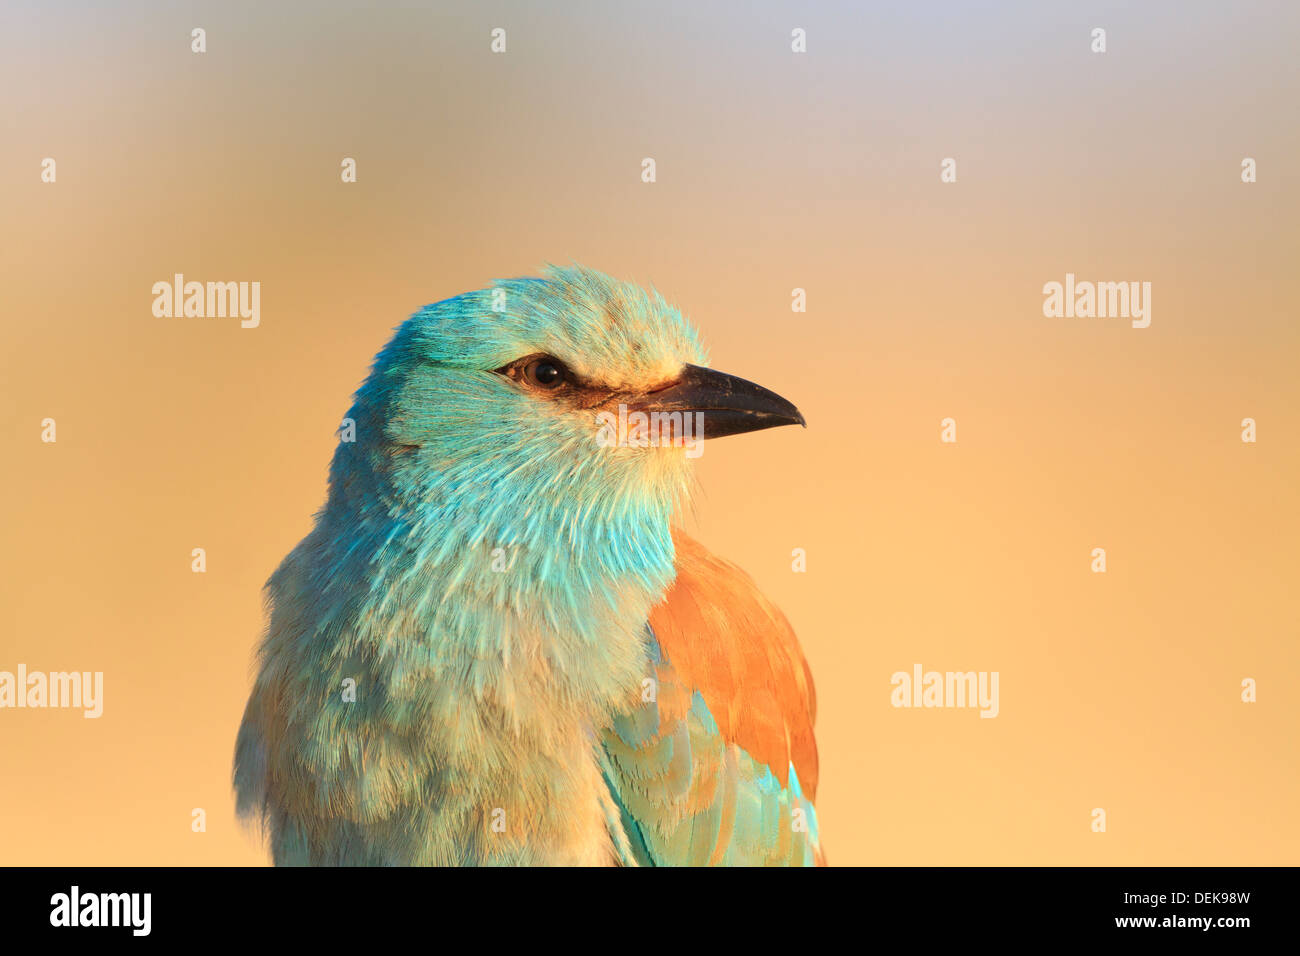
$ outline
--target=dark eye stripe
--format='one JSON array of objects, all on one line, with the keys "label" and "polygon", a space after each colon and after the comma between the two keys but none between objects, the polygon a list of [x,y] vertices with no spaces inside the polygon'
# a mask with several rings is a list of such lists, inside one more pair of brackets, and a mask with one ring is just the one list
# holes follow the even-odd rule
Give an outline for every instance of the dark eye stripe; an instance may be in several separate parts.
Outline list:
[{"label": "dark eye stripe", "polygon": [[[602,386],[593,385],[582,380],[571,371],[564,362],[544,353],[534,353],[517,359],[494,371],[531,390],[552,400],[563,401],[577,408],[590,408],[599,406],[617,394],[615,390]],[[544,365],[555,369],[555,374],[538,375]]]}]

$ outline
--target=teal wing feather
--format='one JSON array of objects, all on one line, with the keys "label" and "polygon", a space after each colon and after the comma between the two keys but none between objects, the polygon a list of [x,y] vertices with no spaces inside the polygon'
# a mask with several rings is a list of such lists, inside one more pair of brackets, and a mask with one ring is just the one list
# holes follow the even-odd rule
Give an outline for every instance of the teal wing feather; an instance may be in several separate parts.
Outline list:
[{"label": "teal wing feather", "polygon": [[754,759],[744,748],[726,740],[699,690],[683,686],[656,641],[652,648],[660,677],[651,699],[617,718],[603,735],[601,756],[605,777],[620,818],[611,822],[616,850],[624,865],[683,866],[724,865],[814,865],[822,862],[816,811],[802,788],[793,764],[788,765],[784,784],[769,766]]}]

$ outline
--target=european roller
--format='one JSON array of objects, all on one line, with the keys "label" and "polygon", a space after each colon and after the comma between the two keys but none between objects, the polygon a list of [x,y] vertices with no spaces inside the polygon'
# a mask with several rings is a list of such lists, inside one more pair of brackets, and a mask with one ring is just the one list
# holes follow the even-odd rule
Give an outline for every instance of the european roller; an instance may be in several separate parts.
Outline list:
[{"label": "european roller", "polygon": [[328,498],[308,534],[267,581],[269,621],[236,747],[234,775],[238,811],[262,825],[275,863],[294,865],[812,865],[824,861],[813,802],[818,774],[812,677],[788,621],[744,573],[674,527],[689,496],[700,421],[705,440],[804,421],[794,404],[753,383],[708,368],[696,331],[661,295],[577,266],[507,281],[425,307],[399,327],[356,394],[331,465]]}]

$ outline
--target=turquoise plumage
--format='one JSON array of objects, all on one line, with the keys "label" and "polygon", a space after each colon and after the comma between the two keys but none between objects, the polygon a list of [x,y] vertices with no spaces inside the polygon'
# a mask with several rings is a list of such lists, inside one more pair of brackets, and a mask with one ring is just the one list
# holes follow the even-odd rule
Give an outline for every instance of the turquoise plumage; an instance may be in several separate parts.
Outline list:
[{"label": "turquoise plumage", "polygon": [[[340,441],[331,467],[329,497],[310,534],[291,552],[266,585],[270,615],[254,685],[237,741],[234,779],[239,813],[263,823],[276,864],[344,865],[809,863],[821,859],[808,772],[815,782],[811,681],[788,626],[742,576],[672,530],[672,518],[690,492],[690,460],[679,445],[598,442],[596,415],[620,407],[652,413],[703,416],[706,438],[802,421],[795,407],[762,388],[709,370],[695,331],[663,298],[588,269],[551,269],[545,278],[510,280],[424,308],[405,322],[378,356],[349,413],[356,441]],[[721,582],[713,620],[700,616],[698,595],[676,604],[672,595],[712,585]],[[702,555],[686,570],[682,548]],[[753,640],[728,636],[737,625]]]}]

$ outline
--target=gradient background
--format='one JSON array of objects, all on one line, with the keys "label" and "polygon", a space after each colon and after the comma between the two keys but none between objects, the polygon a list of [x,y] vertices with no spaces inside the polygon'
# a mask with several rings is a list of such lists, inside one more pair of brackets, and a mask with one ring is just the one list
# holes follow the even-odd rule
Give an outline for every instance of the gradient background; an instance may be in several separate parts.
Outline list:
[{"label": "gradient background", "polygon": [[[0,260],[3,330],[0,346],[0,669],[105,671],[105,713],[97,722],[76,711],[0,710],[0,864],[258,864],[267,854],[233,819],[230,762],[262,620],[260,587],[321,505],[336,425],[389,331],[420,305],[569,259],[659,287],[701,327],[716,364],[796,400],[811,423],[709,446],[694,533],[748,569],[795,623],[817,681],[822,778],[817,805],[832,864],[1294,864],[1300,861],[1298,750],[1300,469],[1298,9],[1294,3],[997,4],[655,3],[480,4],[8,3],[0,8]],[[891,708],[889,675],[912,668],[1000,671],[1001,715]],[[1151,281],[1153,322],[1043,318],[1041,287],[1070,270],[1082,279]],[[262,324],[152,316],[151,285],[178,272],[191,279],[261,281]],[[959,443],[939,443],[940,419],[957,419]],[[1241,157],[1257,159],[1259,183],[1240,183]],[[340,183],[342,157],[358,159],[358,184]],[[1092,547],[1107,548],[1109,573],[1090,573]],[[508,29],[508,53],[488,52],[494,26]],[[58,184],[40,183],[42,157],[58,160]],[[1259,703],[1239,702],[1242,678],[1258,680]],[[1109,53],[1089,52],[1094,26],[1107,28]],[[958,183],[940,183],[939,162],[957,158]],[[658,183],[640,183],[643,156],[658,160]],[[793,287],[808,289],[808,313],[790,313]],[[808,54],[789,51],[794,26],[808,30]],[[44,417],[58,419],[58,444],[39,441]],[[1092,807],[1108,810],[1108,833],[1090,832]],[[208,573],[190,573],[193,547],[207,548]],[[207,29],[208,53],[189,52],[194,26]],[[1245,416],[1258,420],[1258,444],[1239,441]],[[808,549],[808,573],[791,573],[793,547]],[[207,809],[207,833],[190,832],[193,807]]]}]

